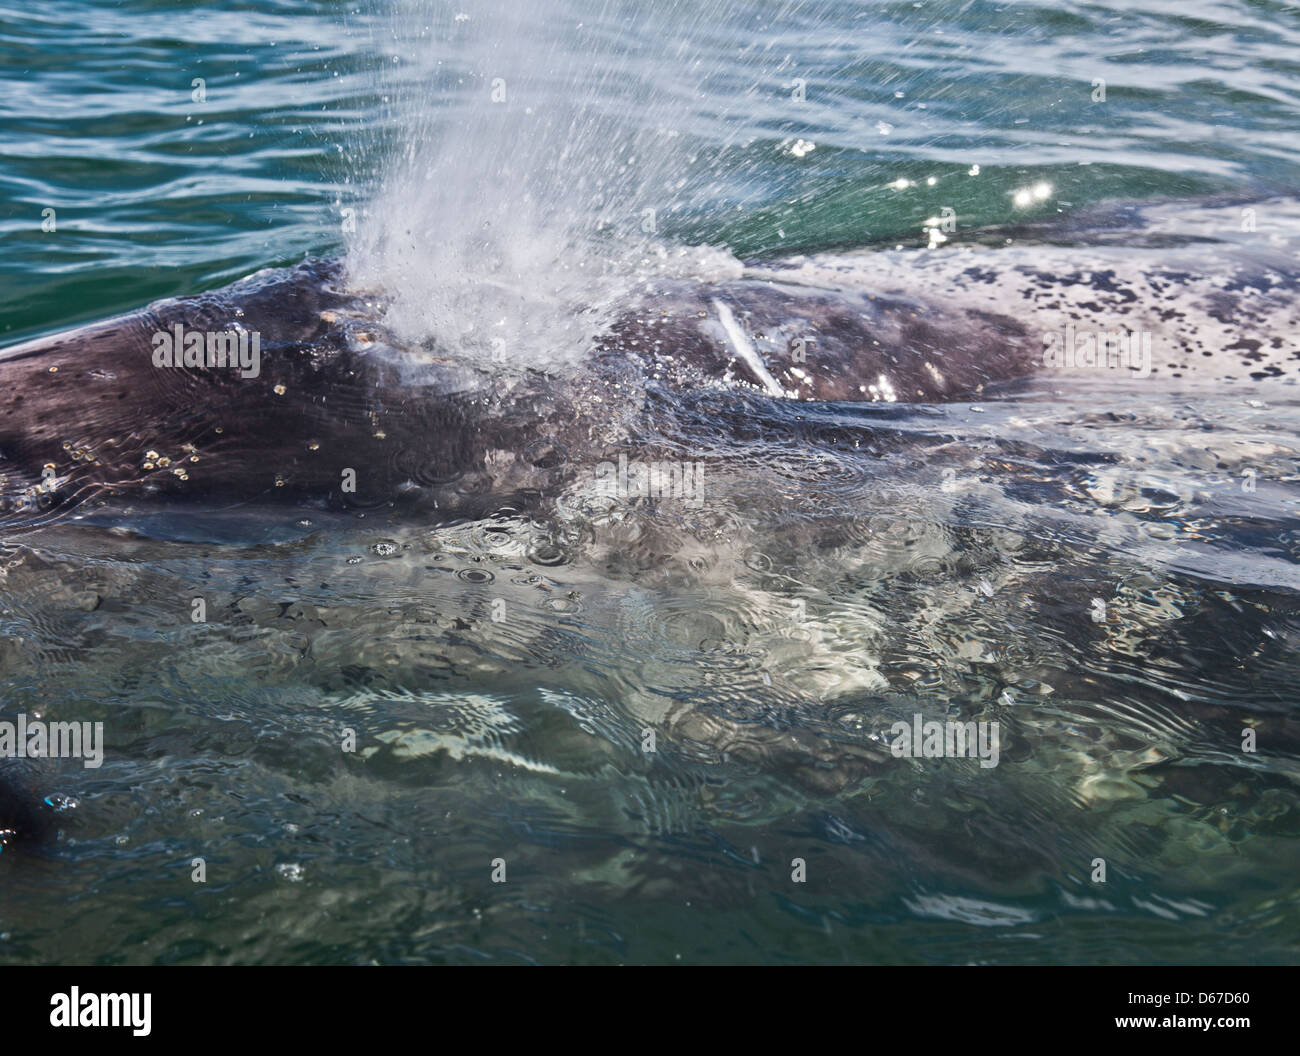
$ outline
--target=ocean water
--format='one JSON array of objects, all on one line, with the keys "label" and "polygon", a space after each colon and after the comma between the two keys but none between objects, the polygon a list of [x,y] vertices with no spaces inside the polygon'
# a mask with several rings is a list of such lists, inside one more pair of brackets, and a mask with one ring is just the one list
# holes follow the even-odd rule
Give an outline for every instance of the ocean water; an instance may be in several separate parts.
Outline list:
[{"label": "ocean water", "polygon": [[[133,506],[0,536],[0,713],[105,723],[103,766],[60,765],[42,775],[60,826],[49,847],[0,851],[0,963],[1281,963],[1297,958],[1300,741],[1293,698],[1300,637],[1300,404],[1291,386],[1164,377],[1037,381],[972,402],[803,404],[709,391],[684,401],[656,443],[708,461],[711,489],[702,506],[609,508],[579,489],[547,509],[450,522],[389,509]],[[407,341],[502,370],[581,372],[589,343],[649,280],[732,276],[786,257],[837,262],[866,284],[947,296],[970,251],[1049,270],[1138,273],[1229,288],[1224,253],[1261,243],[1274,279],[1259,294],[1294,304],[1300,229],[1300,7],[1280,3],[628,2],[349,3],[259,0],[220,5],[58,0],[0,11],[0,330],[5,345],[315,256],[344,256],[354,283],[390,298],[389,325]],[[895,757],[887,746],[915,716],[999,724],[998,761]],[[1182,321],[1222,348],[1232,317]],[[1061,311],[1029,305],[1045,328],[1061,326]]]}]

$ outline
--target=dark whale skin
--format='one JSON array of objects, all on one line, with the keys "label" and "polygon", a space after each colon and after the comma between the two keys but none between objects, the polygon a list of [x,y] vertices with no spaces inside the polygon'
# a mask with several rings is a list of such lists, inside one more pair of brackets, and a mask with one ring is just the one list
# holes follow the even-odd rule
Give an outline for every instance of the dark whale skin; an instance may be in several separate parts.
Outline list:
[{"label": "dark whale skin", "polygon": [[[503,502],[545,492],[569,463],[602,457],[610,435],[635,436],[635,419],[651,396],[722,387],[747,390],[761,398],[862,401],[882,398],[877,385],[888,374],[888,397],[906,402],[953,399],[978,394],[986,384],[1031,373],[1033,345],[1018,322],[984,312],[931,311],[918,302],[851,292],[803,289],[771,281],[667,282],[648,292],[615,321],[578,371],[558,377],[534,369],[504,373],[404,345],[381,324],[383,300],[349,291],[339,261],[309,260],[294,268],[263,272],[215,292],[157,302],[145,309],[0,351],[0,524],[32,523],[82,502],[110,506],[143,498],[210,503],[309,502],[344,508],[406,502],[448,518],[485,515]],[[249,378],[228,367],[156,367],[151,338],[179,324],[187,331],[226,331],[237,326],[260,335],[260,374]],[[767,382],[756,374],[718,319],[724,304],[771,374]],[[805,358],[788,354],[796,339],[806,342]],[[356,474],[354,490],[342,486],[347,471]]]},{"label": "dark whale skin", "polygon": [[[102,498],[120,492],[227,502],[338,494],[344,468],[359,469],[358,495],[392,492],[411,473],[393,462],[384,427],[400,408],[405,429],[437,436],[440,462],[451,467],[462,458],[463,423],[454,407],[430,391],[401,384],[397,370],[348,345],[366,340],[334,313],[356,313],[359,301],[337,289],[338,265],[311,260],[291,271],[262,274],[213,293],[156,303],[146,309],[0,352],[0,492],[12,514],[86,497],[88,489]],[[236,324],[261,335],[260,375],[246,379],[230,368],[157,368],[153,362],[152,334],[180,323],[186,330],[223,331]]]},{"label": "dark whale skin", "polygon": [[1009,316],[960,306],[936,306],[921,300],[872,292],[803,287],[781,282],[778,271],[769,279],[744,278],[717,286],[695,283],[667,284],[615,323],[597,356],[637,354],[645,358],[647,373],[666,378],[674,391],[707,388],[729,379],[762,390],[763,382],[736,352],[717,319],[719,304],[726,306],[785,398],[821,402],[941,402],[978,396],[989,385],[1034,374],[1041,341],[1020,321]]},{"label": "dark whale skin", "polygon": [[[736,416],[754,399],[915,403],[988,398],[1000,384],[1036,377],[1071,382],[1071,371],[1044,367],[1044,336],[1065,329],[1151,331],[1155,348],[1149,374],[1165,390],[1300,382],[1300,271],[1293,262],[1300,239],[1300,200],[1258,202],[1271,221],[1268,240],[1237,232],[1240,202],[1171,202],[1096,211],[1043,229],[1028,244],[999,229],[996,250],[972,243],[939,253],[867,251],[743,265],[723,279],[657,279],[639,286],[575,369],[542,369],[470,361],[457,349],[411,347],[384,327],[385,297],[351,289],[342,262],[310,259],[293,268],[263,271],[221,290],[159,302],[116,318],[0,350],[0,527],[36,523],[88,502],[113,509],[143,498],[216,504],[307,503],[346,508],[405,503],[434,520],[474,516],[544,494],[570,471],[607,457],[610,450],[679,432],[686,396],[699,392],[735,393]],[[189,331],[225,331],[237,326],[261,336],[261,373],[248,379],[228,368],[156,368],[152,335],[179,324]],[[1074,372],[1091,385],[1099,372]],[[1115,375],[1105,385],[1140,382]]]}]

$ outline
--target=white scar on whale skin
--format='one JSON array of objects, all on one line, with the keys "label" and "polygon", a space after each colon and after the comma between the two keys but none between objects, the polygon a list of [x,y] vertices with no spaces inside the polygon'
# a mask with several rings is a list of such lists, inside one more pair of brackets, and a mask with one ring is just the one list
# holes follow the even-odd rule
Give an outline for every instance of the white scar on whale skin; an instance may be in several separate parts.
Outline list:
[{"label": "white scar on whale skin", "polygon": [[771,395],[784,398],[787,394],[766,368],[761,359],[735,320],[730,308],[715,298],[712,303],[718,311],[720,320],[733,348],[739,357],[744,360],[763,384],[767,392]]}]

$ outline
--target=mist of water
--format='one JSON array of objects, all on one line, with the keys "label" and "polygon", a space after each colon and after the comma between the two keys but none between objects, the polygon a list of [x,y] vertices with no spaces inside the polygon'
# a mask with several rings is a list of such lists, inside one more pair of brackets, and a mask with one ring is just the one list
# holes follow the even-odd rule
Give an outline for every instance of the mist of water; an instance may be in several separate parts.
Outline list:
[{"label": "mist of water", "polygon": [[[455,355],[550,369],[577,361],[590,343],[653,277],[675,273],[710,279],[736,274],[740,264],[721,247],[690,247],[663,236],[674,218],[739,174],[725,172],[727,143],[749,134],[750,112],[782,75],[780,49],[760,48],[737,78],[735,57],[718,44],[729,18],[772,28],[771,43],[799,5],[663,3],[651,6],[619,0],[553,0],[524,6],[505,0],[465,3],[399,0],[391,16],[393,70],[383,81],[399,134],[380,187],[361,215],[348,252],[355,282],[382,289],[392,299],[388,322],[404,338]],[[707,148],[685,131],[703,113],[724,132]],[[725,58],[732,71],[727,85],[716,84]]]}]

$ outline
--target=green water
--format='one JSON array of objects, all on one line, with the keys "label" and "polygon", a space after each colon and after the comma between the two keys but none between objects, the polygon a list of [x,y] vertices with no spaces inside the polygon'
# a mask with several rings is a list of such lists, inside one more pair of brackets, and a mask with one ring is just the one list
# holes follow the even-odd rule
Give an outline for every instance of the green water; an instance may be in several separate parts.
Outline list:
[{"label": "green water", "polygon": [[[1116,397],[1106,404],[1039,393],[1033,412],[1013,402],[923,410],[891,427],[920,445],[864,464],[814,465],[755,443],[775,479],[735,482],[699,525],[562,526],[564,561],[540,561],[525,524],[430,528],[393,519],[243,511],[198,524],[175,509],[138,514],[129,537],[83,523],[5,540],[3,709],[106,722],[104,768],[60,771],[64,833],[46,856],[0,858],[0,962],[274,962],[1219,963],[1294,961],[1299,924],[1294,706],[1297,405]],[[545,218],[586,205],[588,180],[611,188],[614,230],[652,208],[663,244],[714,245],[743,258],[925,243],[924,221],[948,206],[974,241],[1075,237],[1048,224],[1110,199],[1270,198],[1300,188],[1300,6],[1272,3],[560,3],[534,10],[535,38],[500,4],[52,2],[0,10],[0,315],[5,344],[320,254],[375,253],[367,233],[419,225],[419,240],[463,243],[512,162],[520,180],[562,158],[541,182]],[[637,747],[647,716],[665,701],[696,702],[707,715],[869,750],[870,735],[920,707],[1007,722],[1006,756],[992,781],[976,767],[904,767],[853,779],[772,748],[666,738],[653,762]],[[392,179],[393,160],[446,141],[463,151],[463,182],[442,156],[429,198]],[[1248,467],[1276,485],[1264,512],[1203,496]],[[1228,756],[1224,745],[1260,716],[1285,734],[1263,762]],[[1197,566],[1155,554],[1148,521],[1220,549]],[[928,461],[988,485],[953,504],[924,475]],[[512,84],[507,126],[477,110],[497,64]],[[1092,583],[1105,580],[1117,624],[1103,633],[1087,617]],[[615,167],[601,145],[664,143],[672,146]],[[817,615],[816,641],[783,629],[798,598]],[[1041,712],[998,711],[1003,691],[1036,696]],[[1028,469],[1021,480],[989,485],[987,459]],[[196,589],[219,616],[202,628],[187,619]],[[573,149],[563,143],[571,110],[591,122]],[[523,616],[499,627],[486,614],[495,597]],[[363,752],[341,758],[341,729],[361,729]],[[1123,468],[1140,464],[1164,483],[1154,494]],[[1098,855],[1113,869],[1104,893],[1089,878]],[[792,858],[807,863],[809,883],[791,883]],[[193,857],[206,859],[208,883],[191,882]],[[508,862],[508,883],[490,882],[495,858]],[[1103,477],[1122,497],[1095,503]],[[826,430],[856,427],[830,411]]]},{"label": "green water", "polygon": [[[692,186],[681,217],[665,233],[698,242],[723,242],[741,255],[916,237],[922,220],[949,204],[973,226],[1020,220],[1008,192],[1041,177],[1055,184],[1061,209],[1111,197],[1181,196],[1227,190],[1257,194],[1292,189],[1299,183],[1300,147],[1294,135],[1300,31],[1294,5],[1266,3],[1150,4],[921,3],[812,4],[784,19],[778,4],[679,5],[703,12],[689,54],[708,69],[705,91],[669,116],[677,132],[699,144],[698,166],[719,173],[712,186]],[[262,267],[343,248],[338,203],[363,201],[391,146],[407,133],[384,102],[404,55],[430,104],[452,104],[465,87],[392,46],[390,12],[368,4],[267,4],[55,3],[5,9],[0,40],[0,178],[5,208],[0,233],[0,319],[14,338],[231,280]],[[898,195],[881,185],[968,169],[977,163],[983,172],[956,196]],[[609,22],[630,38],[674,24],[667,5],[621,5]],[[798,160],[771,148],[793,134],[816,142],[816,151]],[[455,47],[429,38],[427,62],[457,63]],[[646,78],[671,84],[683,69],[667,62]],[[56,209],[57,233],[40,230],[45,208]],[[806,80],[804,105],[790,99],[795,75]],[[206,103],[193,101],[193,78],[206,80]],[[1095,78],[1106,79],[1106,102],[1092,102]]]}]

